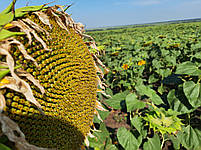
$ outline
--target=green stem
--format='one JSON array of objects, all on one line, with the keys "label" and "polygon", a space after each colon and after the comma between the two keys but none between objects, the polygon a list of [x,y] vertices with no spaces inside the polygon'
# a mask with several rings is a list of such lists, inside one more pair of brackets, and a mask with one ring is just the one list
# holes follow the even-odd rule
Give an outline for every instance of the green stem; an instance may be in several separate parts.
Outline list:
[{"label": "green stem", "polygon": [[165,141],[164,138],[163,134],[162,133],[162,138],[161,149],[162,149]]},{"label": "green stem", "polygon": [[200,75],[197,83],[199,83],[201,80],[201,75]]},{"label": "green stem", "polygon": [[22,65],[17,65],[19,66],[14,67],[14,69],[18,69],[22,67]]},{"label": "green stem", "polygon": [[[10,74],[10,70],[8,69],[6,70],[4,70],[0,71],[0,79],[1,79],[7,75],[9,72]],[[14,67],[14,69],[18,69],[22,67],[21,65]],[[6,68],[1,66],[1,70],[3,67],[4,69]]]}]

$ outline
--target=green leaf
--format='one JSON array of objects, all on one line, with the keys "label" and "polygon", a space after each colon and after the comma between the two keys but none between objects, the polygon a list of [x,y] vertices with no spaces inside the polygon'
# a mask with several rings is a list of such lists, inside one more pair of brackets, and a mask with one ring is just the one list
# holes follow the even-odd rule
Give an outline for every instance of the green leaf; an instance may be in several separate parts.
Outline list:
[{"label": "green leaf", "polygon": [[153,73],[149,78],[148,83],[153,83],[158,81],[160,79],[156,78],[155,77]]},{"label": "green leaf", "polygon": [[103,150],[118,150],[118,149],[115,145],[111,144],[105,146],[107,147]]},{"label": "green leaf", "polygon": [[9,13],[1,15],[0,13],[0,26],[2,26],[12,21],[14,17],[14,16],[13,12],[11,12]]},{"label": "green leaf", "polygon": [[166,55],[165,60],[166,58],[166,61],[170,62],[174,67],[176,64],[176,57],[174,56]]},{"label": "green leaf", "polygon": [[10,72],[10,70],[8,69],[6,70],[0,71],[0,80]]},{"label": "green leaf", "polygon": [[89,136],[88,140],[89,139],[90,146],[92,147],[96,147],[100,149],[105,146],[105,144],[107,140],[111,141],[111,139],[108,131],[104,123],[102,123],[100,124],[100,128],[99,130],[94,132],[93,135],[97,138],[90,138]]},{"label": "green leaf", "polygon": [[169,77],[167,76],[171,75],[171,70],[168,68],[164,69],[159,69],[156,71],[160,76],[161,74],[162,78]]},{"label": "green leaf", "polygon": [[121,93],[116,94],[113,96],[111,97],[113,98],[110,98],[105,101],[107,104],[115,109],[121,109],[122,107],[122,103],[125,99],[127,95],[129,92],[130,91],[126,91]]},{"label": "green leaf", "polygon": [[105,94],[108,94],[112,96],[113,96],[113,92],[110,88],[106,88],[105,92],[107,93]]},{"label": "green leaf", "polygon": [[6,9],[3,10],[0,14],[0,15],[5,14],[6,14],[12,11],[12,9],[16,2],[16,0],[13,0]]},{"label": "green leaf", "polygon": [[39,5],[41,6],[28,6],[16,9],[15,12],[15,17],[21,17],[28,13],[28,12],[32,11],[36,11],[40,10],[44,8],[44,5]]},{"label": "green leaf", "polygon": [[106,139],[104,147],[103,146],[101,150],[118,150],[116,146],[112,144],[112,141],[110,137]]},{"label": "green leaf", "polygon": [[12,150],[10,148],[1,143],[0,144],[0,150]]},{"label": "green leaf", "polygon": [[142,120],[143,119],[137,116],[135,116],[135,117],[131,119],[131,123],[137,130],[140,134],[140,136],[141,134],[143,138],[145,138],[147,134],[147,132],[148,131],[144,130],[144,126]]},{"label": "green leaf", "polygon": [[127,111],[132,111],[136,109],[141,109],[145,107],[147,105],[143,102],[138,100],[136,94],[134,93],[130,93],[130,94],[126,96],[126,101]]},{"label": "green leaf", "polygon": [[180,148],[180,144],[181,144],[178,138],[173,135],[169,135],[171,136],[169,137],[173,144],[173,146],[175,150],[179,150]]},{"label": "green leaf", "polygon": [[199,66],[194,65],[196,64],[189,61],[188,61],[186,62],[185,62],[181,64],[177,65],[176,74],[185,74],[194,76],[198,76],[201,75],[201,70],[197,67]]},{"label": "green leaf", "polygon": [[126,150],[137,150],[139,148],[140,144],[133,134],[124,127],[120,127],[117,132],[117,136],[118,140],[122,147]]},{"label": "green leaf", "polygon": [[161,146],[160,141],[158,134],[155,134],[153,138],[148,138],[148,141],[144,143],[143,148],[143,150],[161,150],[160,144]]},{"label": "green leaf", "polygon": [[192,112],[193,110],[194,109],[189,109],[177,98],[175,94],[175,90],[172,90],[168,93],[167,98],[167,99],[171,109],[179,113],[179,114],[183,114]]},{"label": "green leaf", "polygon": [[16,0],[13,0],[13,2],[11,2],[11,4],[4,10],[0,13],[0,26],[4,25],[8,23],[13,20],[14,16],[14,13],[12,11],[14,6],[16,2]]},{"label": "green leaf", "polygon": [[183,132],[179,132],[177,135],[178,138],[182,145],[189,150],[194,150],[201,146],[201,131],[197,129],[194,129],[189,125],[183,129]]},{"label": "green leaf", "polygon": [[155,91],[147,86],[143,85],[138,85],[137,84],[136,89],[141,95],[145,95],[149,97],[150,97],[150,98],[154,104],[158,105],[163,103],[162,99],[157,95]]},{"label": "green leaf", "polygon": [[[106,119],[106,118],[109,114],[111,112],[107,111],[103,111],[97,110],[102,120]],[[95,114],[93,122],[96,123],[101,123],[102,121],[98,119],[98,118]]]},{"label": "green leaf", "polygon": [[197,107],[201,106],[201,84],[199,83],[196,84],[192,81],[186,81],[188,82],[184,82],[183,87],[184,92],[189,101],[189,102],[193,107]]},{"label": "green leaf", "polygon": [[26,33],[20,32],[12,32],[5,29],[2,29],[0,32],[0,40],[2,40],[12,36],[19,35],[23,35]]}]

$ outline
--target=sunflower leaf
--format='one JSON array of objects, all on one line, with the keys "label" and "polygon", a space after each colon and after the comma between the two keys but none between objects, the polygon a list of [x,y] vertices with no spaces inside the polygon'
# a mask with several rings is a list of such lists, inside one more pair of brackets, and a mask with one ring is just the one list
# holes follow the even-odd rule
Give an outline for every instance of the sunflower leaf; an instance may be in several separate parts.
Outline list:
[{"label": "sunflower leaf", "polygon": [[28,6],[16,9],[15,12],[15,17],[21,17],[28,13],[28,12],[33,11],[38,11],[44,8],[44,5],[39,5],[41,6]]},{"label": "sunflower leaf", "polygon": [[2,29],[0,32],[0,40],[1,40],[17,35],[23,35],[26,33],[20,32],[12,32],[5,29]]},{"label": "sunflower leaf", "polygon": [[12,11],[14,4],[15,6],[16,0],[13,0],[13,2],[11,2],[11,4],[5,9],[0,13],[0,15],[6,14]]},{"label": "sunflower leaf", "polygon": [[14,17],[14,16],[13,12],[9,12],[11,13],[4,14],[0,14],[0,26],[2,26],[12,21]]}]

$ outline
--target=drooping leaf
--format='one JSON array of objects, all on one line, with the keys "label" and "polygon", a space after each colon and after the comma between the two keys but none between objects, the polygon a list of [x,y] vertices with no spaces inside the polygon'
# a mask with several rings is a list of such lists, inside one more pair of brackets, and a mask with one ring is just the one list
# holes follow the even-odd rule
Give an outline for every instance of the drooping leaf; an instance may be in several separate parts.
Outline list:
[{"label": "drooping leaf", "polygon": [[133,134],[124,127],[120,127],[122,128],[119,128],[117,132],[117,136],[118,140],[122,147],[126,150],[137,150],[139,148],[140,144]]},{"label": "drooping leaf", "polygon": [[148,138],[148,141],[144,143],[143,148],[143,150],[161,150],[160,144],[161,146],[160,141],[158,134],[155,134],[153,138]]},{"label": "drooping leaf", "polygon": [[158,105],[163,103],[162,99],[157,95],[155,91],[147,86],[140,84],[142,85],[138,85],[137,84],[136,89],[141,95],[145,95],[149,97],[150,97],[150,98],[154,104]]},{"label": "drooping leaf", "polygon": [[33,13],[36,14],[43,23],[43,24],[48,25],[50,29],[52,29],[52,25],[50,24],[48,16],[44,13],[39,11]]},{"label": "drooping leaf", "polygon": [[188,99],[190,104],[194,107],[198,107],[201,106],[201,84],[199,83],[196,84],[192,81],[188,81],[183,84],[183,89],[185,94]]},{"label": "drooping leaf", "polygon": [[22,69],[18,69],[17,72],[18,75],[20,76],[24,76],[25,77],[30,81],[37,87],[39,88],[42,94],[46,93],[45,92],[45,89],[44,88],[39,82],[39,81],[34,78],[31,74],[27,72]]},{"label": "drooping leaf", "polygon": [[201,131],[197,129],[194,129],[189,125],[183,129],[183,132],[179,132],[177,135],[178,138],[182,145],[186,148],[190,150],[194,150],[198,148],[199,147],[201,147]]},{"label": "drooping leaf", "polygon": [[26,34],[28,39],[29,39],[29,44],[31,44],[32,40],[31,34],[33,35],[35,39],[41,43],[43,45],[44,49],[50,51],[50,49],[48,49],[47,45],[36,32],[36,31],[29,26],[24,22],[21,20],[17,21],[13,21],[12,24],[20,28],[20,30]]},{"label": "drooping leaf", "polygon": [[136,109],[140,109],[145,107],[147,105],[143,102],[138,100],[136,94],[134,93],[130,93],[130,94],[126,96],[126,101],[127,111],[132,111]]},{"label": "drooping leaf", "polygon": [[179,114],[183,114],[192,112],[193,110],[194,109],[189,109],[177,98],[175,94],[175,90],[172,90],[168,93],[167,98],[167,99],[171,109],[179,113]]},{"label": "drooping leaf", "polygon": [[29,84],[23,80],[19,78],[19,83],[21,84],[17,84],[17,80],[16,82],[15,78],[7,76],[4,79],[8,80],[9,82],[0,86],[0,88],[8,88],[21,93],[25,96],[26,100],[27,100],[32,103],[36,105],[39,111],[43,114],[44,114],[41,107],[40,103],[36,100],[32,92],[31,88]]},{"label": "drooping leaf", "polygon": [[[3,70],[0,70],[0,80],[4,77],[9,73],[10,73],[10,70],[9,69],[5,69],[5,68],[9,68],[5,66],[0,66],[0,69],[4,69]],[[14,67],[14,69],[17,69],[21,67],[22,66],[18,66]]]},{"label": "drooping leaf", "polygon": [[122,107],[122,103],[125,99],[127,95],[129,92],[130,91],[126,91],[121,93],[116,94],[113,96],[112,97],[112,98],[107,99],[105,102],[110,106],[115,109],[121,109]]},{"label": "drooping leaf", "polygon": [[176,74],[185,74],[194,76],[198,76],[201,75],[201,71],[198,67],[197,65],[196,67],[196,64],[189,61],[185,62],[181,64],[178,65],[176,70]]}]

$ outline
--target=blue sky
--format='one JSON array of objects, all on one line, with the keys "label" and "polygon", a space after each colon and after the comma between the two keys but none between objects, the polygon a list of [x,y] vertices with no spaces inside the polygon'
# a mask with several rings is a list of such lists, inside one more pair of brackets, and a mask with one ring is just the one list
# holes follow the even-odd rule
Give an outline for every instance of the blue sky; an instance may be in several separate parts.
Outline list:
[{"label": "blue sky", "polygon": [[[133,24],[137,24],[155,22],[163,21],[184,19],[197,18],[201,18],[201,0],[57,0],[56,2],[50,5],[57,4],[61,5],[74,3],[74,4],[67,13],[72,14],[72,18],[77,22],[81,22],[88,28],[92,28],[108,26],[124,25]],[[39,5],[53,1],[54,0],[18,0],[16,7],[20,7],[24,6],[28,3],[30,5]],[[0,0],[0,11],[1,11],[13,0]]]}]

